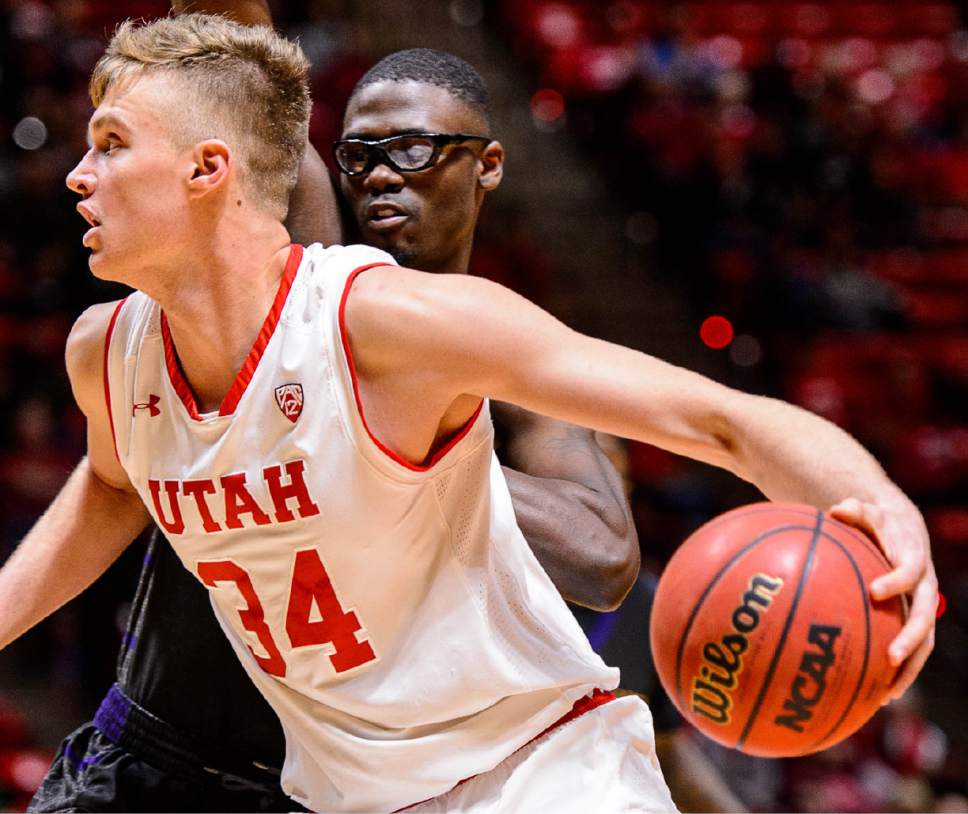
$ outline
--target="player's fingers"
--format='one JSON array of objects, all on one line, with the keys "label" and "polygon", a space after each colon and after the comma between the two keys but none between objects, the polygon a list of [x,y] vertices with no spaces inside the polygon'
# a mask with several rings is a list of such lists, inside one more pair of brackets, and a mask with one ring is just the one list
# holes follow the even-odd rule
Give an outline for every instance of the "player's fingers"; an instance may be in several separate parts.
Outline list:
[{"label": "player's fingers", "polygon": [[919,556],[912,556],[906,559],[891,571],[873,580],[870,585],[871,596],[876,600],[883,600],[893,596],[908,593],[915,589],[924,574],[925,564],[924,558]]},{"label": "player's fingers", "polygon": [[848,498],[835,505],[828,510],[827,514],[835,519],[860,529],[875,541],[885,554],[890,557],[890,553],[887,549],[881,533],[881,527],[883,520],[883,512],[876,505],[864,502],[856,498]]},{"label": "player's fingers", "polygon": [[934,633],[933,628],[920,645],[906,661],[892,683],[888,698],[884,703],[900,698],[915,680],[934,647]]},{"label": "player's fingers", "polygon": [[910,610],[907,621],[890,645],[887,653],[892,664],[899,665],[905,660],[927,639],[932,638],[936,619],[937,597],[937,586],[933,576],[922,581],[914,591]]}]

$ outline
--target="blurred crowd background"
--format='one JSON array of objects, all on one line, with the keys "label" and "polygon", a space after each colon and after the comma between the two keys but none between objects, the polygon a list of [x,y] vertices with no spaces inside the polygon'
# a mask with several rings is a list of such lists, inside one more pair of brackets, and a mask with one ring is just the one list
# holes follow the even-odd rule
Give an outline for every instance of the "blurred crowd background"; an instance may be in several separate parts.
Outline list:
[{"label": "blurred crowd background", "polygon": [[[886,709],[849,742],[810,759],[758,761],[701,743],[745,804],[759,811],[968,811],[968,351],[968,7],[957,2],[731,2],[727,0],[459,0],[418,3],[305,0],[272,3],[280,28],[299,38],[313,63],[313,142],[327,158],[352,85],[375,60],[394,48],[423,45],[455,50],[482,70],[494,93],[498,135],[511,150],[507,184],[486,205],[472,270],[510,285],[584,330],[690,365],[734,386],[791,400],[844,426],[872,450],[926,513],[947,608],[939,624],[937,649],[910,697]],[[87,76],[114,25],[122,18],[166,14],[162,0],[0,0],[0,559],[5,559],[58,490],[84,449],[84,427],[64,375],[63,350],[68,329],[82,308],[121,293],[89,276],[80,239],[85,228],[62,179],[86,148]],[[113,679],[114,660],[144,549],[136,544],[93,589],[0,656],[0,807],[23,807],[61,736],[89,716]],[[617,451],[627,471],[646,570],[657,573],[678,543],[709,517],[758,495],[721,474],[638,444]]]}]

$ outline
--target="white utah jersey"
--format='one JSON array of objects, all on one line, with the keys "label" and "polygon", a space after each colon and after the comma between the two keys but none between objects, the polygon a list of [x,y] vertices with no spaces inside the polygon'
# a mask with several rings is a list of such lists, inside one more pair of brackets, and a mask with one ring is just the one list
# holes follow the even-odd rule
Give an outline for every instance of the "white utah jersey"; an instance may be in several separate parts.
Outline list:
[{"label": "white utah jersey", "polygon": [[[343,307],[356,271],[394,261],[370,247],[293,246],[275,302],[235,383],[217,412],[199,414],[192,392],[184,380],[161,307],[141,292],[129,296],[114,313],[105,349],[106,394],[119,461],[187,568],[209,587],[215,613],[244,667],[281,719],[288,743],[282,788],[303,805],[322,811],[389,811],[441,794],[468,776],[488,770],[570,710],[574,702],[595,688],[613,689],[619,674],[597,657],[517,528],[506,481],[493,453],[493,432],[486,405],[426,466],[410,465],[382,446],[367,429],[343,323]],[[245,709],[238,711],[238,727],[245,727]]]}]

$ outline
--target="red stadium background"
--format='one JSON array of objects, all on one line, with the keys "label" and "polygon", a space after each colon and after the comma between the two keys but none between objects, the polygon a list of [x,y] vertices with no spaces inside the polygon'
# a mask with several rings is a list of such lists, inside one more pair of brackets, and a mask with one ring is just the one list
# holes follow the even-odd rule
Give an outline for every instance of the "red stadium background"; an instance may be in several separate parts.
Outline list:
[{"label": "red stadium background", "polygon": [[[279,27],[300,39],[313,63],[313,140],[323,155],[339,132],[342,108],[356,80],[380,56],[400,47],[427,46],[456,51],[480,68],[493,92],[497,133],[510,152],[507,181],[486,207],[472,270],[516,288],[577,327],[697,369],[733,386],[788,399],[835,421],[859,438],[922,507],[930,528],[947,611],[939,623],[937,649],[910,697],[882,712],[852,740],[819,756],[791,761],[757,761],[696,739],[751,811],[968,811],[968,414],[968,15],[959,2],[556,0],[382,2],[302,0],[273,5]],[[84,428],[64,375],[63,348],[69,326],[83,308],[120,292],[89,277],[80,238],[84,228],[62,179],[85,148],[87,74],[119,19],[168,13],[164,1],[0,0],[0,558],[5,559],[60,487],[84,449]],[[0,808],[23,809],[62,736],[89,716],[113,679],[115,657],[143,551],[138,543],[93,588],[0,656]],[[636,444],[624,456],[646,569],[658,573],[678,543],[707,518],[758,496],[721,473]]]}]

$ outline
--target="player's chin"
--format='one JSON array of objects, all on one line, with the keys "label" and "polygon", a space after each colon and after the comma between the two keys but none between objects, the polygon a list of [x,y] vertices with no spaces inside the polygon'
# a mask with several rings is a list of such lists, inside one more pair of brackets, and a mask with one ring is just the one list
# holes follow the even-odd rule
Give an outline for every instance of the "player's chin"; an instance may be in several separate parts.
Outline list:
[{"label": "player's chin", "polygon": [[92,275],[97,279],[109,282],[119,282],[118,271],[118,263],[112,263],[109,255],[106,255],[102,248],[97,250],[92,250],[88,260],[89,269]]}]

